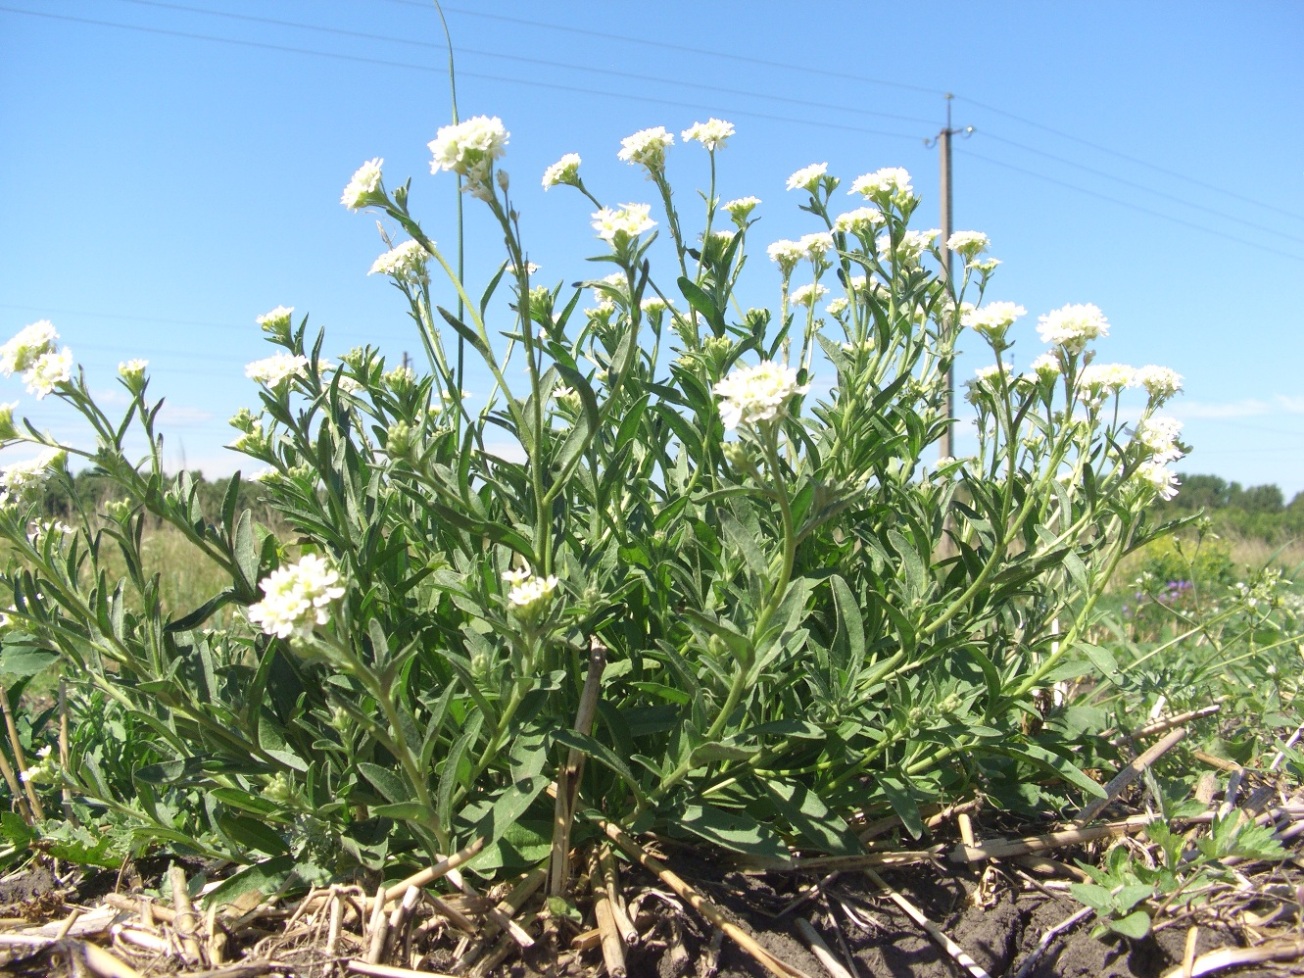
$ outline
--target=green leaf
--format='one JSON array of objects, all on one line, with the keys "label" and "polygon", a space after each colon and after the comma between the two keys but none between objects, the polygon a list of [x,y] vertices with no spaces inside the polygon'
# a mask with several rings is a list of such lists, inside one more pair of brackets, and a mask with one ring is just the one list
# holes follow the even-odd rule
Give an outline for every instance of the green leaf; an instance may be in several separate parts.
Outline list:
[{"label": "green leaf", "polygon": [[701,314],[707,321],[716,335],[721,335],[725,330],[725,323],[712,298],[697,285],[686,277],[682,276],[677,279],[678,287],[692,308]]},{"label": "green leaf", "polygon": [[206,908],[214,906],[219,907],[232,903],[247,895],[256,894],[263,900],[282,890],[288,883],[295,871],[296,861],[292,855],[280,855],[243,869],[220,883],[203,897],[203,904]]},{"label": "green leaf", "polygon": [[805,786],[782,780],[760,779],[760,784],[779,813],[815,848],[831,855],[853,855],[863,853],[865,848],[839,815],[831,811],[818,795]]},{"label": "green leaf", "polygon": [[359,762],[357,766],[359,770],[387,801],[394,803],[404,803],[412,800],[412,793],[408,785],[388,768],[369,762]]},{"label": "green leaf", "polygon": [[900,777],[893,775],[881,775],[876,779],[893,809],[912,838],[918,839],[923,835],[924,829],[922,817],[910,786]]},{"label": "green leaf", "polygon": [[1081,903],[1095,910],[1102,915],[1108,915],[1113,907],[1113,896],[1109,889],[1101,885],[1081,883],[1070,883],[1069,888],[1070,893]]},{"label": "green leaf", "polygon": [[563,728],[554,732],[553,737],[555,742],[563,746],[578,750],[610,770],[624,780],[641,800],[642,796],[641,785],[623,759],[608,747],[591,737],[569,728]]},{"label": "green leaf", "polygon": [[1126,937],[1137,940],[1144,938],[1150,933],[1151,919],[1148,913],[1143,910],[1138,910],[1120,919],[1107,921],[1110,929]]},{"label": "green leaf", "polygon": [[59,659],[59,653],[24,645],[6,645],[0,655],[0,673],[15,677],[31,677],[39,674],[55,664]]},{"label": "green leaf", "polygon": [[289,848],[284,839],[266,823],[252,818],[227,813],[218,819],[219,828],[238,846],[273,856],[289,852]]},{"label": "green leaf", "polygon": [[1016,746],[992,746],[987,749],[1013,757],[1027,760],[1035,766],[1051,772],[1059,776],[1064,780],[1081,788],[1094,797],[1105,797],[1105,790],[1064,757],[1035,743],[1027,742]]},{"label": "green leaf", "polygon": [[733,810],[727,811],[707,805],[685,805],[678,813],[674,823],[680,828],[707,841],[731,851],[771,860],[787,861],[791,855],[780,837],[769,828],[742,812]]},{"label": "green leaf", "polygon": [[720,742],[710,742],[701,744],[694,748],[690,756],[690,762],[694,767],[698,767],[717,762],[745,762],[760,752],[760,746],[747,748],[728,745]]},{"label": "green leaf", "polygon": [[469,820],[473,820],[472,835],[485,839],[488,846],[503,837],[528,809],[551,781],[547,775],[535,775],[515,781],[501,793],[483,813],[470,809],[461,813]]}]

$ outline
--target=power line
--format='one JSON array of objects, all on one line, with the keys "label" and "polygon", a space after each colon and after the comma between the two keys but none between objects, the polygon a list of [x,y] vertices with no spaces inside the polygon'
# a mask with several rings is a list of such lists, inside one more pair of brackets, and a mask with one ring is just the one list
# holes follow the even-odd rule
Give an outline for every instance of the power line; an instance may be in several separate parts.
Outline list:
[{"label": "power line", "polygon": [[1282,209],[1279,205],[1258,200],[1197,179],[1073,135],[1043,124],[997,108],[958,94],[956,98],[975,106],[1099,151],[1215,192],[1271,211],[1276,215],[1287,216],[1304,221],[1304,215]]},{"label": "power line", "polygon": [[1304,237],[1284,232],[1229,214],[1214,210],[1202,204],[1196,204],[1184,198],[1105,172],[1048,152],[1040,150],[983,130],[982,135],[994,140],[1032,154],[1046,158],[1066,165],[1183,205],[1197,207],[1208,214],[1238,223],[1298,243],[1304,243]]},{"label": "power line", "polygon": [[[727,60],[769,68],[803,72],[814,75],[938,96],[944,95],[945,91],[911,84],[812,67],[735,54],[717,49],[706,49],[572,27],[450,6],[445,6],[443,10],[468,16],[531,27],[541,28],[604,40],[613,40],[644,45],[650,47],[706,56],[714,60]],[[428,9],[432,6],[426,0],[386,0],[391,3]]]},{"label": "power line", "polygon": [[1221,237],[1225,240],[1234,242],[1282,257],[1304,262],[1304,257],[1283,252],[1278,249],[1230,235],[1223,231],[1198,224],[1135,204],[1131,203],[1044,175],[1031,170],[978,154],[966,149],[956,149],[963,155],[1001,167],[1090,196],[1113,203],[1134,211],[1147,214],[1174,223]]},{"label": "power line", "polygon": [[[603,91],[596,92],[588,88],[501,76],[479,72],[459,70],[458,76],[514,84],[527,84],[531,87],[607,97],[698,110],[725,111],[737,116],[794,124],[914,141],[919,137],[915,134],[893,132],[799,117],[790,117],[707,104],[683,102],[667,98]],[[267,50],[328,58],[358,63],[404,68],[433,73],[442,73],[443,69],[429,66],[241,39],[226,38],[177,30],[141,26],[0,6],[0,11],[69,22]],[[840,111],[846,111],[845,107],[829,106]],[[672,84],[687,84],[664,80]]]},{"label": "power line", "polygon": [[[819,102],[700,83],[518,55],[508,55],[497,51],[458,47],[456,54],[492,58],[513,62],[622,78],[635,81],[692,87],[696,90],[763,98],[767,101],[792,104],[808,108],[820,108],[892,120],[932,125],[933,119],[882,112],[856,107]],[[168,9],[247,22],[271,25],[334,35],[408,45],[441,52],[446,49],[443,44],[317,25],[200,8],[157,0],[117,0],[117,2]]]}]

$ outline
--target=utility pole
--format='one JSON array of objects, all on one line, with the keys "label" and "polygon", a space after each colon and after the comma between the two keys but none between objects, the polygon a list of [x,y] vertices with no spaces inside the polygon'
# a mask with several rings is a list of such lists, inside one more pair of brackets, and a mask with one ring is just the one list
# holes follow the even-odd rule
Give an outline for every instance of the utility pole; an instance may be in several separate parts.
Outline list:
[{"label": "utility pole", "polygon": [[[952,253],[946,245],[953,231],[952,222],[953,207],[952,188],[952,160],[951,137],[958,133],[968,136],[973,130],[972,126],[959,131],[952,128],[951,105],[954,94],[947,92],[946,97],[946,124],[935,139],[940,151],[940,222],[941,250],[943,258],[943,280],[949,289],[953,287]],[[954,368],[952,364],[948,369],[946,384],[945,407],[947,425],[939,444],[940,457],[953,456],[953,432],[955,421],[954,399],[955,395]]]}]

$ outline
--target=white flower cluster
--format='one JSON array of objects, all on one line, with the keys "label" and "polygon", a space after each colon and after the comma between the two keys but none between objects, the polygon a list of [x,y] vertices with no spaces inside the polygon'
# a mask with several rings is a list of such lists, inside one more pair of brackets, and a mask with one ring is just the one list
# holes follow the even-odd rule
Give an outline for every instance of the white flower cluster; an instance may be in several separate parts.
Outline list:
[{"label": "white flower cluster", "polygon": [[753,367],[737,367],[713,387],[714,393],[721,398],[721,416],[726,428],[733,429],[741,425],[752,425],[777,418],[794,396],[806,393],[810,385],[797,385],[797,372],[794,368],[768,361],[764,361]]},{"label": "white flower cluster", "polygon": [[754,208],[761,203],[760,199],[753,195],[728,201],[721,205],[722,209],[729,213],[732,219],[741,226],[747,219]]},{"label": "white flower cluster", "polygon": [[880,235],[876,242],[878,254],[881,260],[902,263],[918,260],[924,251],[929,248],[940,234],[940,229],[931,229],[926,231],[904,230],[894,249],[890,234],[886,233]]},{"label": "white flower cluster", "polygon": [[561,159],[547,167],[542,178],[542,185],[545,190],[561,185],[578,185],[580,181],[579,170],[581,163],[581,157],[575,153],[562,155]]},{"label": "white flower cluster", "polygon": [[673,136],[662,126],[638,131],[622,140],[622,148],[617,154],[619,159],[632,165],[642,165],[648,170],[650,175],[660,172],[664,169],[666,149],[673,144]]},{"label": "white flower cluster", "polygon": [[297,355],[281,352],[270,357],[249,363],[246,367],[245,373],[248,378],[272,390],[276,390],[294,379],[305,375],[309,359],[303,355]]},{"label": "white flower cluster", "polygon": [[1136,370],[1135,375],[1135,382],[1146,389],[1152,402],[1156,405],[1162,404],[1177,393],[1182,390],[1182,376],[1168,367],[1153,365],[1147,365]]},{"label": "white flower cluster", "polygon": [[978,309],[972,309],[963,313],[961,319],[962,325],[972,329],[994,342],[1002,341],[1006,333],[1016,320],[1026,314],[1026,310],[1023,306],[1007,301],[993,301]]},{"label": "white flower cluster", "polygon": [[501,579],[509,585],[508,600],[513,609],[523,616],[528,616],[543,608],[549,602],[559,583],[555,576],[535,577],[529,569],[504,572]]},{"label": "white flower cluster", "polygon": [[9,504],[30,496],[44,488],[52,474],[66,458],[66,454],[62,449],[48,448],[32,459],[13,463],[0,471],[0,504]]},{"label": "white flower cluster", "polygon": [[910,173],[905,169],[898,167],[887,167],[859,177],[853,182],[850,193],[859,193],[881,204],[888,203],[903,204],[910,200],[913,192]]},{"label": "white flower cluster", "polygon": [[1078,377],[1078,384],[1091,395],[1099,395],[1107,391],[1118,393],[1124,389],[1135,386],[1136,370],[1129,365],[1118,363],[1092,363],[1082,369]]},{"label": "white flower cluster", "polygon": [[509,134],[498,117],[477,116],[460,123],[442,127],[437,132],[436,138],[427,145],[432,152],[431,172],[452,171],[466,178],[466,192],[478,198],[488,200],[493,196],[491,176],[494,161],[505,155]]},{"label": "white flower cluster", "polygon": [[1070,304],[1039,317],[1037,331],[1043,342],[1053,346],[1062,346],[1070,353],[1080,353],[1089,341],[1107,336],[1109,332],[1109,323],[1100,309],[1093,304]]},{"label": "white flower cluster", "polygon": [[974,231],[957,231],[950,235],[946,242],[946,247],[951,251],[961,255],[965,260],[970,260],[987,248],[991,241],[985,233]]},{"label": "white flower cluster", "polygon": [[263,600],[249,607],[247,613],[250,621],[259,625],[265,634],[285,638],[297,632],[310,630],[313,625],[325,625],[329,619],[329,606],[345,594],[345,589],[338,585],[339,574],[324,557],[308,554],[296,564],[279,568],[259,584],[265,596]]},{"label": "white flower cluster", "polygon": [[1144,419],[1138,424],[1135,434],[1136,440],[1148,450],[1152,460],[1160,464],[1167,464],[1181,459],[1185,454],[1176,446],[1182,426],[1181,422],[1173,418],[1160,415],[1155,415]]},{"label": "white flower cluster", "polygon": [[347,208],[354,211],[358,210],[367,203],[367,198],[378,189],[382,174],[383,159],[376,158],[366,162],[356,171],[343,191],[341,202]]},{"label": "white flower cluster", "polygon": [[794,172],[788,179],[786,186],[787,190],[803,189],[813,194],[827,171],[827,162],[809,165]]},{"label": "white flower cluster", "polygon": [[367,275],[380,274],[388,275],[401,282],[405,281],[414,282],[420,281],[424,274],[429,254],[423,246],[415,240],[407,240],[381,255],[373,263]]},{"label": "white flower cluster", "polygon": [[791,302],[795,305],[803,305],[813,308],[823,296],[827,295],[829,290],[821,284],[814,283],[801,286],[793,290],[790,296]]},{"label": "white flower cluster", "polygon": [[0,348],[0,372],[7,377],[22,370],[27,390],[39,399],[54,391],[57,386],[70,382],[73,362],[71,349],[57,350],[58,333],[49,321],[43,320],[27,326]]},{"label": "white flower cluster", "polygon": [[594,229],[598,232],[598,237],[617,246],[655,227],[656,223],[650,217],[650,205],[627,203],[617,209],[603,208],[592,215]]},{"label": "white flower cluster", "polygon": [[711,117],[706,123],[697,122],[681,132],[681,136],[684,141],[698,141],[708,150],[713,152],[717,149],[724,148],[728,138],[734,135],[735,129],[731,123]]},{"label": "white flower cluster", "polygon": [[293,307],[279,306],[256,318],[256,323],[266,332],[271,334],[288,333],[292,323]]},{"label": "white flower cluster", "polygon": [[119,363],[118,370],[119,376],[130,386],[138,385],[143,380],[149,361],[142,358],[135,358]]},{"label": "white flower cluster", "polygon": [[846,233],[863,234],[871,233],[884,222],[884,216],[881,210],[875,207],[868,206],[855,209],[837,216],[834,221],[835,230]]}]

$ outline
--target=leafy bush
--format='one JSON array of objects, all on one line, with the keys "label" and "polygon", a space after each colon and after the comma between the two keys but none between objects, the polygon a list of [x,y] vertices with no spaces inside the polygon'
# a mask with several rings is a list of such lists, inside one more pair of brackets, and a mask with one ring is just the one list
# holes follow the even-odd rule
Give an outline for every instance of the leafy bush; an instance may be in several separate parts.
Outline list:
[{"label": "leafy bush", "polygon": [[[1116,667],[1110,653],[1091,643],[1100,597],[1125,551],[1150,539],[1145,507],[1172,490],[1177,426],[1155,412],[1180,386],[1172,371],[1091,362],[1109,323],[1095,306],[1069,306],[1040,317],[1046,352],[1016,372],[1011,331],[1023,308],[982,299],[995,267],[984,235],[963,231],[945,242],[908,226],[919,202],[903,169],[879,169],[852,182],[860,208],[834,212],[838,177],[808,166],[788,181],[815,230],[765,249],[779,270],[772,308],[741,309],[738,298],[759,201],[716,196],[716,155],[733,128],[714,119],[682,134],[705,148],[710,180],[697,215],[679,213],[665,169],[671,134],[648,129],[625,140],[621,156],[649,176],[662,205],[602,206],[569,156],[547,170],[545,186],[570,186],[590,202],[608,276],[573,287],[537,284],[501,161],[507,137],[498,119],[477,118],[439,131],[433,168],[452,172],[503,236],[507,254],[482,295],[473,297],[409,208],[410,183],[387,190],[379,160],[363,165],[344,192],[347,207],[375,209],[403,240],[375,262],[405,300],[427,359],[423,371],[391,367],[370,347],[323,359],[324,338],[283,307],[258,320],[278,353],[248,368],[262,386],[260,409],[238,415],[236,448],[267,469],[257,478],[289,534],[273,534],[241,506],[242,477],[207,504],[190,478],[163,475],[144,362],[120,369],[132,403],[117,421],[101,412],[49,323],[33,324],[0,350],[0,367],[86,416],[98,437],[93,448],[59,445],[0,411],[4,443],[32,442],[46,454],[4,470],[0,533],[10,544],[1,670],[17,677],[58,670],[79,730],[42,773],[82,824],[116,827],[113,837],[213,852],[312,879],[446,854],[482,838],[479,873],[561,857],[599,814],[632,828],[695,837],[764,860],[786,859],[790,848],[855,852],[850,817],[893,809],[917,835],[921,804],[983,793],[1020,807],[1100,789],[1081,772],[1089,717],[1049,702],[1052,684]],[[167,522],[229,583],[192,609],[168,611],[141,547],[146,520]],[[973,457],[924,462],[948,426],[948,374],[962,329],[992,349],[993,365],[968,384],[979,444]],[[82,458],[117,489],[103,513],[75,493],[67,459]],[[68,488],[72,505],[63,523],[41,521],[36,498],[46,483]],[[476,410],[463,390],[462,357],[478,358],[493,380]],[[1126,386],[1144,386],[1148,401],[1138,424],[1120,422],[1116,402]],[[129,430],[142,432],[151,450],[139,465],[123,454]],[[964,261],[953,285],[939,272],[947,246]],[[127,568],[118,580],[104,570],[111,549]],[[214,615],[231,606],[244,612],[219,629]]]}]

